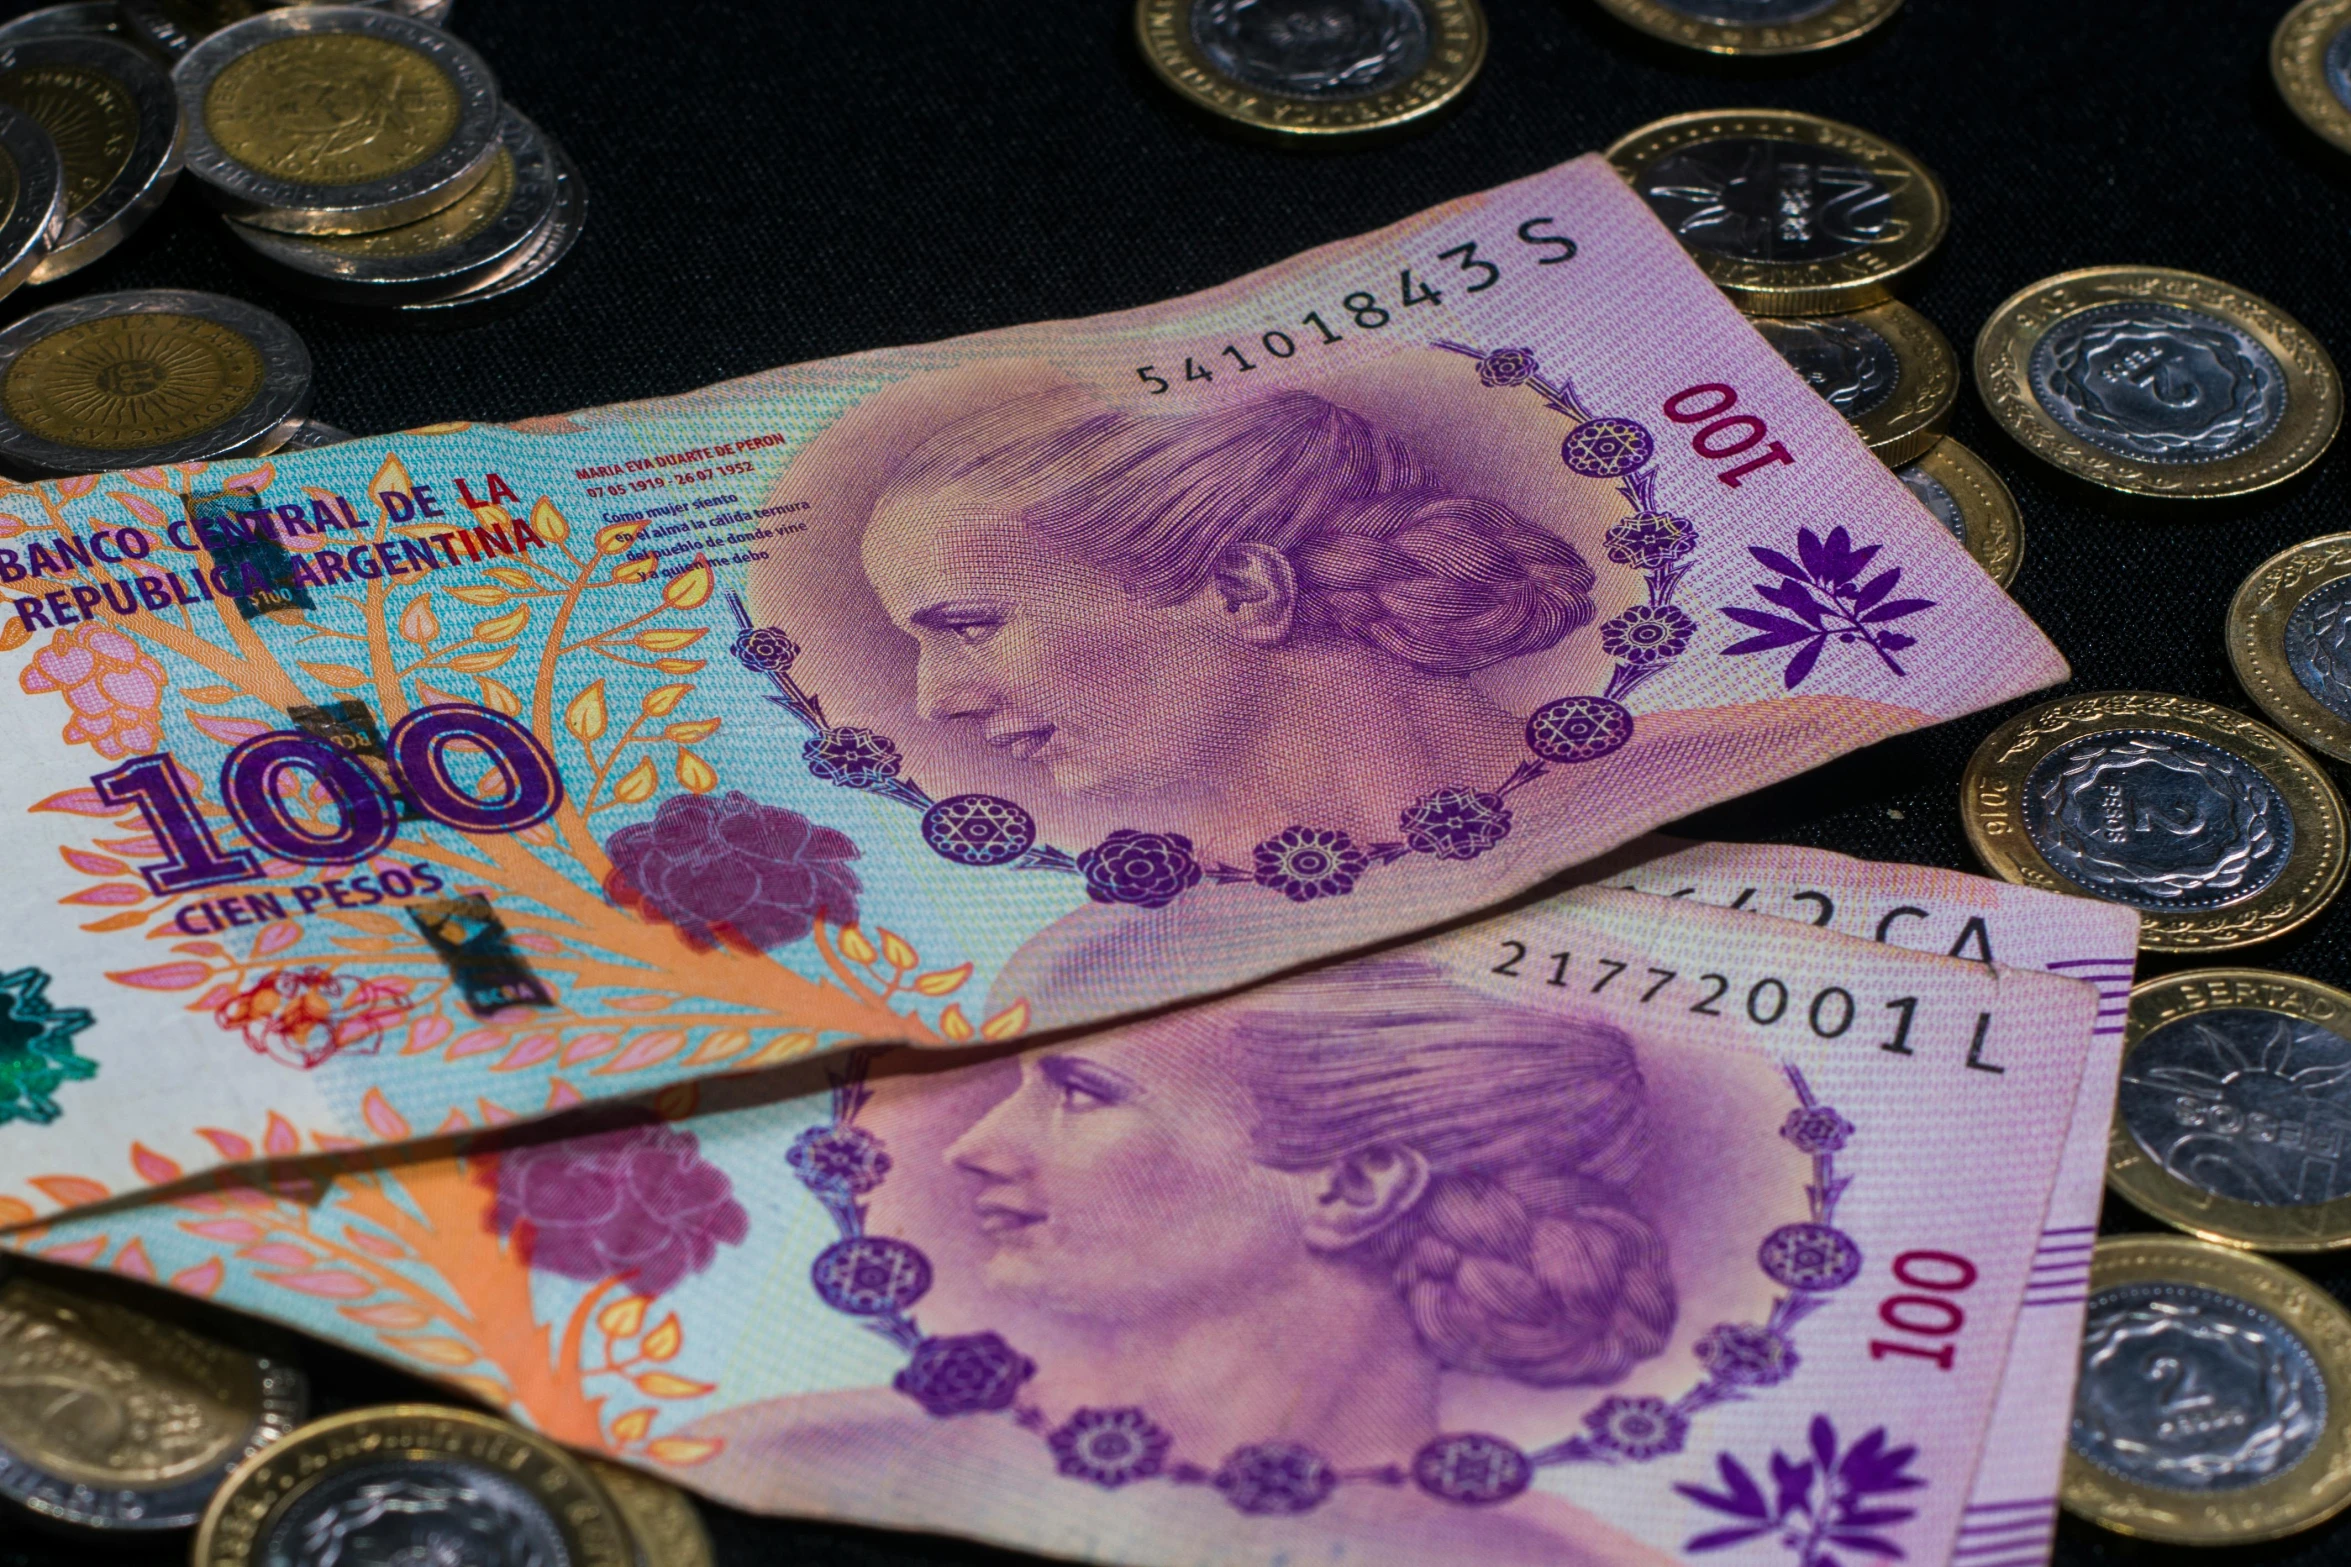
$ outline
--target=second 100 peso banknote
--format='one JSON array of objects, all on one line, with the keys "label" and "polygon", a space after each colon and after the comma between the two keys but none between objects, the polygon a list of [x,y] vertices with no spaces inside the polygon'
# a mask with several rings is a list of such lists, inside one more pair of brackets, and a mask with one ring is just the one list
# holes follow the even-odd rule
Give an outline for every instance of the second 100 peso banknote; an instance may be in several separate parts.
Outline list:
[{"label": "second 100 peso banknote", "polygon": [[0,795],[20,916],[0,960],[0,1223],[19,1222],[221,1162],[426,1133],[458,1116],[523,1115],[864,1042],[990,1043],[1217,990],[1477,909],[1664,821],[1887,737],[2062,679],[2056,650],[1712,288],[1602,161],[1591,157],[1161,306],[787,368],[681,396],[504,426],[445,425],[240,468],[137,470],[0,493]]}]

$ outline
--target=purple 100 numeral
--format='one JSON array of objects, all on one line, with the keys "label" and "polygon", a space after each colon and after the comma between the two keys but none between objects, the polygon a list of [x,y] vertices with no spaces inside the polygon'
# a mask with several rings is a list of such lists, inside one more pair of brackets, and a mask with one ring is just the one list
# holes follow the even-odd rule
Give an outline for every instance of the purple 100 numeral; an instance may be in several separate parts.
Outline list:
[{"label": "purple 100 numeral", "polygon": [[[353,864],[382,852],[398,834],[398,802],[382,780],[330,742],[303,731],[279,731],[245,740],[224,758],[219,779],[223,802],[248,840],[273,857],[306,865]],[[443,704],[413,711],[393,726],[386,744],[393,772],[419,811],[461,831],[478,834],[519,831],[550,817],[562,801],[562,784],[552,756],[527,728],[507,716],[470,704]],[[260,877],[261,864],[250,850],[225,851],[207,826],[168,752],[138,758],[91,779],[101,798],[111,805],[136,805],[167,858],[140,873],[157,895]],[[322,835],[292,817],[281,796],[281,780],[288,769],[310,774],[339,809],[336,828]],[[459,744],[485,752],[504,788],[487,798],[466,787],[451,770],[448,751]]]}]

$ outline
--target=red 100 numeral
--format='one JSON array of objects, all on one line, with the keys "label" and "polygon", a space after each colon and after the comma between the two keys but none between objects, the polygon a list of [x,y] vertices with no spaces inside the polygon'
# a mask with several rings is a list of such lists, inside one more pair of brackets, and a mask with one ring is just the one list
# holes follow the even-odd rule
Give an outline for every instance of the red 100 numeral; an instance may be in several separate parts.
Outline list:
[{"label": "red 100 numeral", "polygon": [[1878,1305],[1879,1319],[1892,1329],[1920,1338],[1946,1340],[1934,1346],[1874,1338],[1869,1345],[1872,1360],[1898,1355],[1930,1360],[1944,1371],[1952,1370],[1956,1346],[1949,1340],[1960,1331],[1966,1320],[1965,1310],[1948,1297],[1969,1289],[1978,1278],[1977,1267],[1965,1257],[1943,1251],[1920,1250],[1901,1253],[1892,1264],[1896,1279],[1916,1292],[1891,1295]]}]

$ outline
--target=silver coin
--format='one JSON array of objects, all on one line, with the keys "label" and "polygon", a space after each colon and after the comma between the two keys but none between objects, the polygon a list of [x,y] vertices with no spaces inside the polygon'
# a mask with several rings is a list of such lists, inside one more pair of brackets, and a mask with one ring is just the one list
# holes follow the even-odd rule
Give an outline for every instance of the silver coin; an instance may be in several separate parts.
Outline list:
[{"label": "silver coin", "polygon": [[292,236],[228,220],[235,237],[302,284],[350,301],[394,303],[403,298],[445,296],[485,280],[509,260],[517,260],[541,234],[556,205],[556,168],[549,142],[533,123],[510,105],[503,110],[499,151],[490,174],[455,204],[417,222],[358,236]]},{"label": "silver coin", "polygon": [[253,1567],[308,1567],[321,1562],[384,1563],[477,1563],[484,1567],[572,1567],[564,1530],[532,1490],[493,1465],[452,1457],[386,1459],[331,1468],[279,1506],[252,1556]]},{"label": "silver coin", "polygon": [[1752,321],[1770,345],[1827,401],[1849,420],[1857,420],[1879,408],[1892,396],[1900,379],[1901,364],[1894,348],[1883,335],[1861,321],[1845,318],[1765,318]]},{"label": "silver coin", "polygon": [[136,41],[174,60],[219,29],[267,11],[305,3],[349,4],[387,9],[436,26],[444,25],[451,10],[450,0],[119,0],[126,27]]},{"label": "silver coin", "polygon": [[2252,762],[2197,738],[2152,730],[2114,729],[2083,735],[2052,750],[2035,765],[2025,782],[2024,815],[2027,834],[2053,869],[2092,894],[2147,910],[2171,912],[2220,907],[2260,893],[2284,871],[2293,851],[2296,824],[2287,801]]},{"label": "silver coin", "polygon": [[1772,138],[1736,136],[1703,141],[1661,159],[1644,173],[1638,188],[1653,210],[1688,245],[1735,260],[1766,263],[1811,263],[1833,260],[1886,241],[1895,230],[1894,193],[1874,172],[1842,158],[1831,148]]},{"label": "silver coin", "polygon": [[282,437],[264,449],[262,455],[294,453],[343,443],[356,438],[353,433],[314,417],[305,416],[290,422],[290,428],[284,428]]},{"label": "silver coin", "polygon": [[2351,1039],[2309,1018],[2251,1008],[2221,1008],[2177,1019],[2142,1035],[2123,1063],[2118,1115],[2147,1156],[2178,1180],[2219,1197],[2268,1206],[2310,1206],[2351,1196],[2351,1056]]},{"label": "silver coin", "polygon": [[68,0],[68,3],[46,6],[0,23],[0,46],[34,38],[104,36],[125,37],[126,27],[116,0]]},{"label": "silver coin", "polygon": [[146,53],[116,38],[59,36],[0,43],[0,100],[35,121],[49,134],[61,158],[65,189],[64,214],[47,250],[28,278],[33,283],[53,282],[97,260],[121,243],[163,203],[181,168],[181,115],[168,73]]},{"label": "silver coin", "polygon": [[2276,428],[2286,413],[2285,373],[2270,350],[2242,327],[2206,312],[2150,301],[2119,301],[2079,311],[2052,324],[2033,346],[2028,370],[2034,395],[2045,411],[2071,434],[2116,456],[2158,464],[2191,464],[2221,460],[2253,449]]},{"label": "silver coin", "polygon": [[2286,624],[2284,643],[2289,667],[2303,690],[2337,716],[2351,722],[2351,578],[2342,578],[2313,590],[2297,604]]},{"label": "silver coin", "polygon": [[1411,78],[1428,62],[1432,28],[1419,0],[1196,0],[1191,11],[1192,42],[1218,71],[1249,86],[1285,97],[1324,101],[1353,99],[1384,91]]},{"label": "silver coin", "polygon": [[2324,78],[2332,96],[2347,109],[2351,109],[2351,25],[2338,30],[2329,41],[2323,60]]},{"label": "silver coin", "polygon": [[28,116],[0,104],[0,295],[5,295],[30,279],[57,233],[65,211],[66,191],[62,161],[50,135]]},{"label": "silver coin", "polygon": [[1964,510],[1957,499],[1945,485],[1913,463],[1895,471],[1896,475],[1936,520],[1945,526],[1962,545],[1967,542],[1967,528]]},{"label": "silver coin", "polygon": [[[455,203],[487,174],[499,148],[500,98],[492,71],[472,49],[438,29],[388,10],[305,4],[274,10],[222,28],[187,52],[172,73],[188,123],[187,163],[216,205],[256,226],[308,235],[365,233],[409,223]],[[381,138],[351,139],[353,120],[393,122],[420,117],[444,121],[447,128],[422,131],[413,162],[365,164],[355,154],[385,145]],[[328,39],[350,40],[348,51],[369,51],[381,58],[368,74],[368,90],[353,89],[353,60],[316,57]],[[391,100],[396,84],[409,101]]]},{"label": "silver coin", "polygon": [[[236,299],[192,291],[153,289],[89,296],[33,313],[0,332],[0,461],[41,474],[73,474],[242,456],[257,452],[309,399],[312,359],[299,337],[278,317]],[[166,318],[141,332],[136,317]]]},{"label": "silver coin", "polygon": [[511,296],[539,281],[558,265],[575,244],[584,225],[588,197],[583,180],[559,142],[541,132],[556,166],[556,203],[542,231],[524,253],[468,289],[443,297],[402,303],[398,308],[410,312],[435,312],[472,306]]}]

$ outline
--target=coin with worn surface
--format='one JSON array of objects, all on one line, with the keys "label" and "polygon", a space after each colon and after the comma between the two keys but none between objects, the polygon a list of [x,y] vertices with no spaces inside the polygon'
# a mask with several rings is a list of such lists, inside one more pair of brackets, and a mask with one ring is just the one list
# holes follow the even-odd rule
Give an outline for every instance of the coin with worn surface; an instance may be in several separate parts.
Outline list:
[{"label": "coin with worn surface", "polygon": [[117,39],[91,36],[0,41],[0,101],[37,122],[54,142],[61,159],[65,190],[63,218],[47,250],[30,275],[30,282],[47,283],[68,275],[109,252],[150,216],[168,194],[181,168],[181,115],[169,75],[147,54]]},{"label": "coin with worn surface", "polygon": [[555,206],[537,237],[516,256],[465,289],[445,295],[404,301],[397,306],[403,312],[426,315],[466,309],[511,297],[542,280],[570,253],[583,228],[588,199],[584,181],[558,142],[549,136],[546,140],[555,168]]},{"label": "coin with worn surface", "polygon": [[0,331],[0,461],[40,473],[77,473],[244,455],[259,450],[284,422],[306,407],[310,381],[310,356],[299,338],[278,317],[224,296],[180,290],[146,290],[92,296],[41,310]]},{"label": "coin with worn surface", "polygon": [[2271,40],[2270,61],[2273,78],[2285,102],[2309,129],[2341,150],[2351,151],[2351,0],[2303,0],[2283,17]]},{"label": "coin with worn surface", "polygon": [[1612,145],[1606,154],[1716,284],[1750,315],[1800,316],[1851,311],[1890,297],[1894,282],[1932,254],[1948,225],[1948,206],[1939,181],[1907,151],[1856,127],[1792,111],[1750,109],[1687,113],[1640,127]]},{"label": "coin with worn surface", "polygon": [[29,116],[0,104],[0,296],[27,282],[59,230],[66,204],[64,167],[54,142]]},{"label": "coin with worn surface", "polygon": [[172,72],[188,123],[187,164],[219,207],[257,226],[295,233],[344,234],[371,232],[415,221],[458,201],[487,175],[499,148],[500,101],[494,77],[475,51],[437,29],[387,10],[318,5],[275,9],[215,32],[187,52]]},{"label": "coin with worn surface", "polygon": [[1936,520],[1953,533],[1997,584],[2005,588],[2013,581],[2022,560],[2023,540],[2020,513],[2008,487],[1978,455],[1947,436],[1917,460],[1897,470],[1897,476]]},{"label": "coin with worn surface", "polygon": [[1987,738],[1969,761],[1962,783],[1962,818],[1971,846],[1992,872],[2014,883],[2119,903],[2140,911],[2142,950],[2187,952],[2225,950],[2275,938],[2313,918],[2339,891],[2346,871],[2345,815],[2341,796],[2319,767],[2282,736],[2252,718],[2187,697],[2147,692],[2106,692],[2048,701],[2009,720]]},{"label": "coin with worn surface", "polygon": [[120,0],[127,27],[141,43],[174,60],[215,31],[255,15],[296,4],[313,3],[357,4],[391,10],[437,26],[445,26],[453,0]]},{"label": "coin with worn surface", "polygon": [[2330,356],[2308,331],[2267,301],[2215,279],[2170,269],[2111,265],[2056,275],[2019,291],[1994,311],[1975,344],[1975,377],[1983,400],[2006,430],[2035,455],[2089,483],[2134,495],[2197,498],[2244,495],[2284,482],[2316,461],[2336,435],[2342,416],[2342,388]]},{"label": "coin with worn surface", "polygon": [[0,46],[36,38],[106,36],[128,39],[128,31],[116,0],[69,0],[65,3],[47,6],[15,17],[0,25]]},{"label": "coin with worn surface", "polygon": [[2125,1235],[2096,1242],[2076,1393],[2061,1484],[2065,1510],[2117,1532],[2175,1544],[2217,1546],[2273,1540],[2326,1520],[2351,1502],[2351,1317],[2324,1290],[2287,1268],[2253,1255],[2175,1236]]},{"label": "coin with worn surface", "polygon": [[1829,317],[1755,317],[1753,323],[1773,348],[1849,422],[1889,467],[1907,463],[1935,445],[1955,403],[1960,379],[1958,360],[1941,332],[1926,318],[1897,300]]},{"label": "coin with worn surface", "polygon": [[2351,1247],[2351,994],[2292,975],[2249,969],[2210,969],[2171,974],[2133,988],[2108,1165],[2109,1187],[2153,1216],[2212,1241],[2270,1251],[2307,1252]]},{"label": "coin with worn surface", "polygon": [[550,1441],[485,1415],[431,1405],[401,1405],[351,1411],[309,1424],[247,1462],[220,1488],[199,1527],[191,1560],[199,1567],[313,1567],[320,1563],[463,1563],[470,1567],[635,1567],[634,1545],[613,1504],[578,1461]]},{"label": "coin with worn surface", "polygon": [[556,206],[556,154],[551,143],[518,110],[505,107],[500,146],[489,174],[458,202],[414,223],[366,234],[326,236],[288,235],[227,219],[235,236],[298,285],[348,301],[393,303],[403,298],[432,297],[462,290],[484,280],[540,237]]},{"label": "coin with worn surface", "polygon": [[715,1567],[715,1552],[693,1503],[677,1488],[637,1470],[592,1457],[583,1461],[618,1511],[634,1543],[636,1567]]},{"label": "coin with worn surface", "polygon": [[1709,53],[1749,56],[1775,56],[1815,52],[1858,38],[1888,21],[1902,0],[1597,0],[1603,10],[1650,36]]},{"label": "coin with worn surface", "polygon": [[2256,567],[2235,592],[2227,618],[2225,636],[2231,662],[2242,685],[2273,722],[2303,744],[2337,760],[2351,762],[2351,532],[2309,540],[2286,549]]},{"label": "coin with worn surface", "polygon": [[1143,54],[1157,75],[1190,103],[1254,131],[1294,140],[1316,140],[1398,130],[1439,113],[1462,97],[1481,68],[1486,50],[1486,24],[1477,0],[1136,0],[1135,29]]},{"label": "coin with worn surface", "polygon": [[56,1521],[118,1532],[184,1529],[193,1525],[233,1468],[287,1434],[303,1417],[307,1393],[301,1375],[288,1366],[223,1345],[110,1301],[17,1278],[0,1286],[0,1494]]}]

